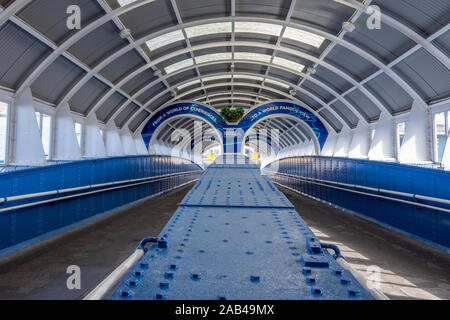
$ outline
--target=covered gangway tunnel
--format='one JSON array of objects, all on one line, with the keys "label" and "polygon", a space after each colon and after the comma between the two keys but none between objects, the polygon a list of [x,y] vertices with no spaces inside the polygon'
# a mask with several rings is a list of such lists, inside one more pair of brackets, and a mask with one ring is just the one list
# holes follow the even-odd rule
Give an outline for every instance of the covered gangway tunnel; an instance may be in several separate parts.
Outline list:
[{"label": "covered gangway tunnel", "polygon": [[[450,90],[450,3],[445,0],[424,1],[416,0],[125,0],[0,0],[0,251],[6,270],[12,270],[16,257],[79,229],[85,228],[138,203],[150,203],[166,192],[197,180],[214,159],[226,153],[242,153],[258,161],[263,172],[287,194],[292,202],[305,210],[306,222],[333,238],[332,218],[347,217],[356,238],[360,236],[359,223],[373,223],[370,236],[381,238],[379,228],[386,228],[401,245],[397,256],[405,258],[404,248],[419,250],[437,264],[436,274],[449,283],[450,279],[437,270],[448,263],[450,212]],[[448,289],[423,291],[418,280],[411,290],[390,288],[392,296],[431,298],[449,298]],[[219,113],[223,107],[243,108],[246,114],[236,123],[226,122]],[[309,208],[330,204],[348,213],[334,210],[333,214],[309,215]],[[411,282],[406,271],[414,269],[414,278],[421,269],[404,263],[405,269],[395,271]],[[346,246],[355,245],[351,240],[337,237]],[[385,272],[395,262],[386,258]],[[426,261],[404,260],[422,266]],[[381,260],[386,257],[377,253],[371,256]],[[364,219],[357,222],[349,212]],[[310,202],[304,195],[324,203]]]}]

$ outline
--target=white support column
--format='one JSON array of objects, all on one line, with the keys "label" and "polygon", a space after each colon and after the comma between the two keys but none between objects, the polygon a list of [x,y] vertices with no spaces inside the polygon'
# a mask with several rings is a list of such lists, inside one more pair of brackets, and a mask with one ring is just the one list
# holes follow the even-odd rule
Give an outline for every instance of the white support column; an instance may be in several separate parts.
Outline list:
[{"label": "white support column", "polygon": [[322,149],[321,154],[323,156],[333,156],[334,151],[337,140],[337,135],[334,131],[330,131],[330,132],[324,145]]},{"label": "white support column", "polygon": [[135,142],[127,125],[120,131],[121,142],[122,141],[123,150],[125,155],[135,155],[137,154]]},{"label": "white support column", "polygon": [[45,155],[40,135],[40,132],[36,118],[34,103],[30,88],[26,88],[21,95],[16,98],[14,110],[15,111],[14,124],[13,129],[14,127],[13,155],[12,164],[19,165],[40,165],[45,163],[46,161]]},{"label": "white support column", "polygon": [[106,139],[106,152],[107,156],[123,156],[124,154],[122,143],[120,138],[119,131],[113,121],[107,126],[107,127],[105,131]]},{"label": "white support column", "polygon": [[385,116],[386,115],[381,114],[376,127],[374,137],[368,155],[370,160],[391,160],[395,159],[394,146],[394,135],[393,124],[392,120]]},{"label": "white support column", "polygon": [[348,155],[351,158],[362,158],[364,159],[368,157],[369,149],[370,145],[369,144],[370,133],[368,125],[363,123],[359,122],[357,127],[352,131],[352,138]]},{"label": "white support column", "polygon": [[91,158],[102,158],[106,157],[106,150],[104,140],[100,131],[97,119],[95,114],[91,114],[87,119],[85,125],[85,156]]},{"label": "white support column", "polygon": [[424,112],[421,108],[418,103],[414,102],[412,106],[406,126],[405,134],[401,148],[400,148],[398,160],[403,163],[414,163],[427,161],[431,161],[429,150],[429,144],[428,135],[429,127],[428,122],[429,114]]},{"label": "white support column", "polygon": [[65,103],[56,113],[55,139],[54,156],[53,158],[57,160],[81,160],[81,149],[78,143],[75,131],[74,122],[72,117],[70,111],[68,103]]},{"label": "white support column", "polygon": [[135,145],[136,151],[138,155],[145,155],[149,154],[149,152],[146,147],[143,139],[140,133],[134,135],[133,139],[135,143]]},{"label": "white support column", "polygon": [[333,156],[340,157],[347,157],[349,152],[350,145],[352,137],[352,132],[347,128],[343,128],[341,132],[339,134],[337,138],[335,149],[333,155]]}]

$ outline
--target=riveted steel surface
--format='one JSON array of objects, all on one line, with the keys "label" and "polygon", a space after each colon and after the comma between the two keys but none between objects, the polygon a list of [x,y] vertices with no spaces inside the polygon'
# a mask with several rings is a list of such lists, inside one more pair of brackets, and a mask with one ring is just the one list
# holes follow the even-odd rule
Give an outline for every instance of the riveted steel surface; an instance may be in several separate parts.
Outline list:
[{"label": "riveted steel surface", "polygon": [[202,177],[202,178],[186,196],[181,203],[183,205],[208,206],[259,207],[288,207],[293,207],[282,193],[275,188],[268,178],[261,176],[259,169],[251,169],[223,167],[224,168],[214,167],[209,169]]},{"label": "riveted steel surface", "polygon": [[159,241],[152,245],[140,261],[129,271],[110,299],[257,299],[372,299],[370,295],[347,270],[343,270],[330,253],[320,247],[320,242],[293,208],[292,204],[255,168],[239,164],[234,168],[219,165],[210,167],[197,184],[187,195],[158,237]]}]

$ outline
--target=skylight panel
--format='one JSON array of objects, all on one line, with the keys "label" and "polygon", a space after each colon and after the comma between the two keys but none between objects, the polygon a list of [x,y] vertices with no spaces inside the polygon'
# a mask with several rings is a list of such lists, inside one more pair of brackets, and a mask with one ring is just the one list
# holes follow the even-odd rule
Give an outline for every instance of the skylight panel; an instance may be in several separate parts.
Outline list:
[{"label": "skylight panel", "polygon": [[235,52],[234,58],[237,60],[251,60],[263,62],[270,63],[271,59],[271,56],[269,55],[257,53],[243,52]]},{"label": "skylight panel", "polygon": [[186,33],[188,38],[214,34],[227,33],[231,33],[232,31],[232,24],[229,22],[226,22],[222,23],[213,23],[196,26],[185,28]]},{"label": "skylight panel", "polygon": [[279,36],[281,32],[282,28],[282,26],[280,25],[264,23],[252,22],[235,22],[235,32],[238,33],[238,32],[245,33],[251,33],[266,34],[275,36]]},{"label": "skylight panel", "polygon": [[283,37],[286,38],[297,41],[302,42],[307,44],[318,48],[322,44],[325,39],[325,38],[309,32],[297,29],[291,27],[287,27],[284,33]]},{"label": "skylight panel", "polygon": [[223,96],[227,94],[228,93],[222,93],[224,92],[220,93],[209,94],[208,97],[209,98],[217,96]]},{"label": "skylight panel", "polygon": [[304,65],[300,64],[290,60],[278,57],[275,57],[273,61],[273,62],[275,65],[279,65],[293,70],[299,72],[303,71]]},{"label": "skylight panel", "polygon": [[190,81],[177,87],[178,90],[180,90],[193,85],[196,84],[200,83],[200,80],[192,80],[194,81]]},{"label": "skylight panel", "polygon": [[247,79],[257,81],[263,81],[263,77],[248,75],[236,74],[235,76],[234,74],[234,79]]},{"label": "skylight panel", "polygon": [[209,76],[204,77],[203,80],[204,82],[217,80],[226,79],[230,79],[231,77],[232,76],[228,74],[228,75]]},{"label": "skylight panel", "polygon": [[270,79],[266,79],[265,82],[266,83],[274,84],[275,85],[288,89],[290,86],[286,84],[279,81]]},{"label": "skylight panel", "polygon": [[232,53],[230,52],[226,52],[222,53],[217,53],[198,56],[195,58],[197,63],[197,64],[215,61],[226,60],[231,60],[232,58]]},{"label": "skylight panel", "polygon": [[120,6],[124,6],[136,1],[137,0],[118,0],[118,2]]},{"label": "skylight panel", "polygon": [[157,49],[184,39],[184,36],[181,30],[175,30],[177,31],[170,32],[157,37],[146,41],[146,44],[151,51],[153,51]]},{"label": "skylight panel", "polygon": [[242,99],[240,100],[244,99],[248,99],[252,98],[256,99],[256,96],[244,95],[234,95],[233,98],[233,100],[237,100]]},{"label": "skylight panel", "polygon": [[179,70],[193,65],[194,64],[192,59],[190,57],[189,59],[183,60],[179,62],[175,63],[164,68],[164,69],[167,75],[168,74]]}]

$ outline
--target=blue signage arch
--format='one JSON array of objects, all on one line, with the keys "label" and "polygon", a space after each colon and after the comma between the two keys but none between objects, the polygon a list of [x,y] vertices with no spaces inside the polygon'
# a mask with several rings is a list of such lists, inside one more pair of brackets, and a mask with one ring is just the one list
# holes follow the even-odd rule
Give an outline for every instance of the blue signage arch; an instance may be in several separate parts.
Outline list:
[{"label": "blue signage arch", "polygon": [[[243,119],[238,124],[231,124],[224,121],[218,113],[213,109],[207,106],[193,102],[181,102],[172,104],[159,109],[151,117],[145,125],[142,131],[142,137],[148,150],[152,138],[158,127],[171,118],[182,115],[198,117],[205,120],[221,134],[224,145],[224,152],[238,152],[242,143],[246,132],[259,121],[266,117],[277,115],[286,115],[300,119],[313,131],[321,151],[328,136],[328,131],[323,123],[314,113],[303,107],[291,102],[276,101],[264,104],[254,108],[244,115]],[[229,139],[230,134],[235,139]]]}]

